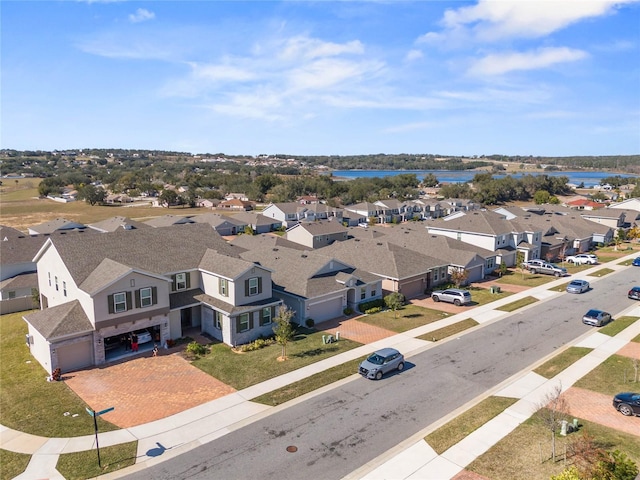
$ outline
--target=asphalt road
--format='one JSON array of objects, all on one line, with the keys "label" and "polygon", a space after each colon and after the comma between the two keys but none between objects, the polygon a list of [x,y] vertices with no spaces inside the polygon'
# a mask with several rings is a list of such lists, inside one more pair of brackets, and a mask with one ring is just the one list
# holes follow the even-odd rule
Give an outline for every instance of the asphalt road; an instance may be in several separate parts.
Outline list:
[{"label": "asphalt road", "polygon": [[[448,342],[443,342],[409,358],[406,370],[377,381],[358,378],[330,391],[294,405],[179,456],[127,477],[131,479],[276,479],[280,480],[319,479],[340,479],[469,401],[594,328],[581,324],[582,314],[590,308],[601,308],[615,315],[634,303],[625,297],[630,285],[640,285],[640,268],[627,268],[619,273],[608,275],[597,282],[592,290],[580,295],[564,295],[538,304]],[[287,447],[297,447],[294,453],[287,452]]]}]

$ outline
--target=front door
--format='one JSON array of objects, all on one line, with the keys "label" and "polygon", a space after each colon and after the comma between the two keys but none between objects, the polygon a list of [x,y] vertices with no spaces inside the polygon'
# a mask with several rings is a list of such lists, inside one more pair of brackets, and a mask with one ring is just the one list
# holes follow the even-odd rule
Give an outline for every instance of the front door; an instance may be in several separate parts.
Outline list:
[{"label": "front door", "polygon": [[190,308],[182,309],[181,312],[181,325],[183,330],[192,327],[192,315],[191,306]]}]

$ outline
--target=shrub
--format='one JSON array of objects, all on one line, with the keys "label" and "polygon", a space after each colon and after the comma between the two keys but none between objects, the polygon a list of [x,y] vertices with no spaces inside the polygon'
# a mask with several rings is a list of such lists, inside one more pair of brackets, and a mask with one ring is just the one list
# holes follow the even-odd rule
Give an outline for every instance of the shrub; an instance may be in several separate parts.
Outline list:
[{"label": "shrub", "polygon": [[198,342],[192,341],[186,346],[185,352],[188,356],[192,358],[196,358],[199,356],[205,355],[208,349],[203,345],[199,344]]},{"label": "shrub", "polygon": [[307,318],[305,321],[307,328],[313,328],[315,324],[315,321],[311,318]]},{"label": "shrub", "polygon": [[275,338],[271,337],[265,338],[261,337],[247,344],[244,344],[236,348],[240,351],[245,352],[254,351],[271,345],[275,343]]},{"label": "shrub", "polygon": [[347,316],[353,314],[353,309],[351,307],[347,307],[343,310],[343,314]]},{"label": "shrub", "polygon": [[378,307],[382,308],[385,304],[383,299],[376,299],[369,301],[360,303],[358,306],[358,310],[366,313],[366,311],[372,308]]},{"label": "shrub", "polygon": [[366,314],[374,314],[380,312],[382,309],[382,307],[375,307],[367,309],[363,312]]}]

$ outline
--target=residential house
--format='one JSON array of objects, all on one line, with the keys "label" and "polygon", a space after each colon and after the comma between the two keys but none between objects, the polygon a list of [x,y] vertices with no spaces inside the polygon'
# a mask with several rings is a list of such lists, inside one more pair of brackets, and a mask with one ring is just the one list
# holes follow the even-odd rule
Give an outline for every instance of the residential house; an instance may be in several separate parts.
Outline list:
[{"label": "residential house", "polygon": [[359,303],[382,298],[382,289],[380,277],[321,253],[301,251],[284,247],[265,247],[241,253],[241,257],[272,270],[273,294],[294,312],[293,322],[303,325],[311,318],[315,324],[343,316],[345,308],[350,308],[355,311]]},{"label": "residential house", "polygon": [[191,329],[206,333],[230,345],[246,343],[271,332],[271,325],[281,301],[272,296],[271,271],[239,258],[240,249],[227,244],[219,235],[211,235],[211,226],[204,224],[187,224],[153,229],[124,230],[96,235],[71,235],[49,237],[35,257],[42,310],[23,316],[28,325],[28,343],[32,354],[49,373],[60,367],[63,372],[105,363],[110,358],[105,346],[113,340],[132,332],[147,331],[152,332],[156,342],[162,346],[169,340],[182,337]]},{"label": "residential house", "polygon": [[213,213],[204,213],[206,214],[201,214],[191,217],[192,220],[197,223],[204,223],[209,224],[220,236],[232,236],[244,232],[247,224],[237,218],[237,215],[232,215],[230,216]]},{"label": "residential house", "polygon": [[190,216],[167,214],[165,215],[159,216],[146,221],[144,223],[150,226],[158,228],[159,227],[165,227],[169,226],[196,223]]},{"label": "residential house", "polygon": [[621,209],[632,210],[640,212],[640,198],[634,197],[635,198],[630,198],[622,201],[610,204],[608,208],[615,209]]},{"label": "residential house", "polygon": [[271,203],[265,207],[262,213],[265,216],[281,222],[284,227],[289,228],[299,223],[304,216],[304,212],[309,208],[309,205],[302,205],[295,202],[285,202],[283,203]]},{"label": "residential house", "polygon": [[299,223],[288,229],[285,236],[287,240],[303,245],[311,249],[317,249],[329,245],[334,242],[347,240],[348,236],[348,229],[337,221],[318,221],[316,222],[309,222]]},{"label": "residential house", "polygon": [[144,228],[151,228],[151,225],[133,220],[122,216],[115,216],[99,222],[89,224],[88,227],[101,233],[112,232],[121,229],[128,230]]},{"label": "residential house", "polygon": [[518,219],[508,220],[505,216],[495,212],[487,211],[471,210],[473,211],[459,211],[449,217],[430,222],[427,226],[428,232],[437,235],[444,235],[497,253],[497,264],[505,263],[508,268],[517,264],[517,251],[522,252],[524,260],[539,258],[541,248],[542,232],[539,228]]},{"label": "residential house", "polygon": [[222,209],[240,211],[248,211],[253,210],[253,203],[247,200],[242,200],[235,198],[225,200],[219,203],[217,208]]},{"label": "residential house", "polygon": [[379,206],[369,202],[362,202],[357,204],[345,206],[344,208],[343,219],[347,222],[348,226],[356,226],[360,224],[381,223],[379,216],[381,210]]},{"label": "residential house", "polygon": [[240,212],[232,216],[235,220],[243,223],[251,228],[255,234],[267,233],[280,230],[282,227],[282,222],[276,219],[274,219],[262,214],[253,212]]},{"label": "residential house", "polygon": [[235,246],[243,250],[253,250],[260,249],[264,247],[273,248],[278,248],[282,247],[304,251],[308,250],[308,248],[300,244],[290,241],[279,235],[267,233],[268,234],[248,235],[238,235],[229,241],[230,245]]},{"label": "residential house", "polygon": [[56,219],[31,227],[29,227],[28,232],[30,235],[49,234],[59,231],[67,232],[77,230],[83,230],[87,228],[86,225],[62,218],[56,218]]},{"label": "residential house", "polygon": [[392,242],[388,241],[382,238],[353,238],[347,241],[336,242],[318,251],[323,254],[337,259],[354,266],[359,269],[370,272],[382,279],[383,295],[393,292],[399,292],[409,299],[417,297],[436,286],[447,282],[448,263],[431,256],[414,251]]},{"label": "residential house", "polygon": [[305,221],[310,222],[322,220],[335,220],[342,223],[343,219],[343,209],[329,206],[323,203],[312,203],[310,204],[304,204],[303,208],[299,209],[299,214],[301,221]]}]

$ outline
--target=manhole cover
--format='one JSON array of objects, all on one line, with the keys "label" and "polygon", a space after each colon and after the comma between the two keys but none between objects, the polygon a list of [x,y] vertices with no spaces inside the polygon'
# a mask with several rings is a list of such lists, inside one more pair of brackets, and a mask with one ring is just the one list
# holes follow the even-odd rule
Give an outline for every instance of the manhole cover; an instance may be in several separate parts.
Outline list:
[{"label": "manhole cover", "polygon": [[286,447],[287,452],[292,453],[293,453],[297,452],[298,448],[295,446],[290,446]]}]

